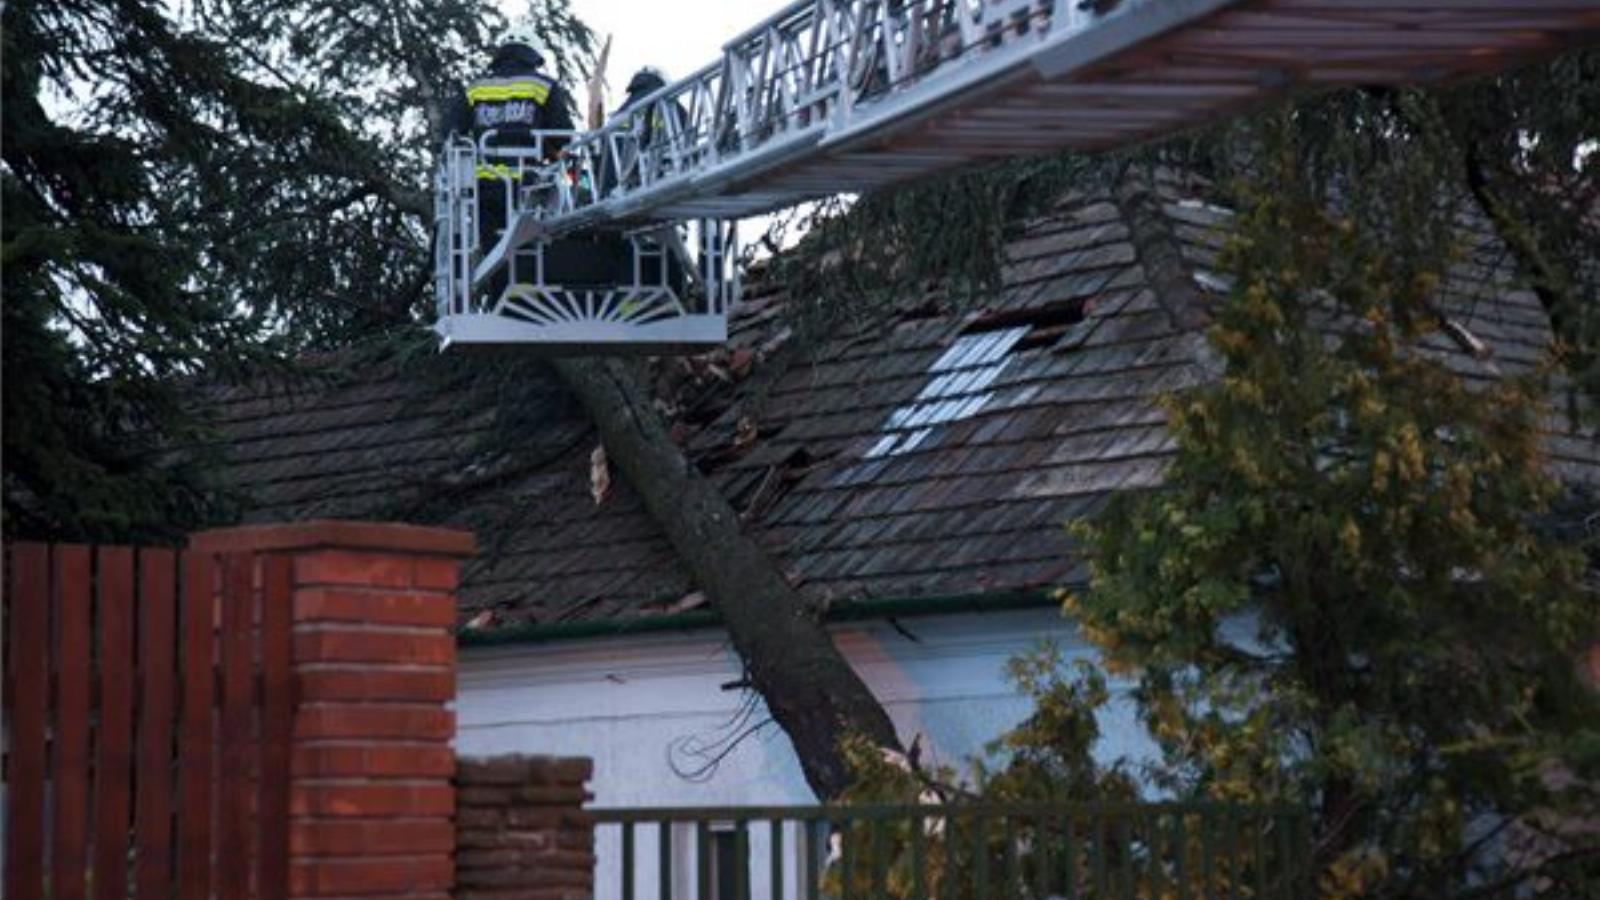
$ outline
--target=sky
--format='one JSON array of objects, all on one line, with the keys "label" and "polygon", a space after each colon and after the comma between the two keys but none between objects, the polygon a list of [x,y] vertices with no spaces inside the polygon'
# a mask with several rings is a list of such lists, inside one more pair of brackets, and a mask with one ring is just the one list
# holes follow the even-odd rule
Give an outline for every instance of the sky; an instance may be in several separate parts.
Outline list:
[{"label": "sky", "polygon": [[[608,33],[614,38],[608,73],[610,107],[616,106],[632,73],[646,64],[663,68],[672,82],[716,60],[724,43],[788,4],[788,0],[571,0],[572,10],[596,33],[597,43],[602,43]],[[517,16],[529,7],[527,0],[499,0],[507,16]]]}]

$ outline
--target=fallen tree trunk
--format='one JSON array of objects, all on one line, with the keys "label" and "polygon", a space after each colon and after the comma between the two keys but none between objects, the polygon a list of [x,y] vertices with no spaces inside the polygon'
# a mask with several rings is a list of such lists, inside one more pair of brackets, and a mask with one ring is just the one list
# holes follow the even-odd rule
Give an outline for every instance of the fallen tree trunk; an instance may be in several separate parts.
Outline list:
[{"label": "fallen tree trunk", "polygon": [[617,465],[668,537],[685,568],[715,604],[746,667],[748,678],[792,743],[809,785],[821,799],[836,798],[849,784],[849,774],[839,747],[842,738],[857,733],[883,746],[899,748],[893,726],[879,702],[835,648],[825,628],[784,577],[771,557],[742,530],[737,514],[717,488],[694,468],[670,437],[651,400],[638,363],[608,358],[569,358],[552,363],[562,381],[578,399],[599,432],[610,461]]}]

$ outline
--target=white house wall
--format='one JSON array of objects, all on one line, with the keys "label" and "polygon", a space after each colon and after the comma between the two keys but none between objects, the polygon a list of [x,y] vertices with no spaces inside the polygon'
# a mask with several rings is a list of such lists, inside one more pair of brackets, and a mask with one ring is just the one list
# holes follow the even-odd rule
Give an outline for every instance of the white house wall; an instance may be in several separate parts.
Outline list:
[{"label": "white house wall", "polygon": [[[785,735],[771,724],[735,748],[699,782],[676,773],[668,757],[687,740],[714,741],[727,735],[745,695],[722,686],[740,679],[738,659],[721,632],[707,631],[465,649],[459,663],[457,752],[468,756],[519,753],[587,756],[594,759],[594,806],[717,806],[814,803]],[[959,765],[1024,716],[1031,706],[1005,678],[1006,661],[1051,640],[1071,659],[1090,652],[1056,610],[1048,609],[898,619],[899,628],[877,620],[834,628],[837,645],[886,708],[905,742],[920,733],[934,760]],[[1124,697],[1103,719],[1102,756],[1137,755],[1148,749]],[[601,834],[599,897],[614,893],[616,853],[614,835]],[[752,831],[752,857],[764,861],[766,838],[759,829]],[[653,859],[654,844],[640,847],[641,859]],[[766,718],[759,705],[751,722]]]}]

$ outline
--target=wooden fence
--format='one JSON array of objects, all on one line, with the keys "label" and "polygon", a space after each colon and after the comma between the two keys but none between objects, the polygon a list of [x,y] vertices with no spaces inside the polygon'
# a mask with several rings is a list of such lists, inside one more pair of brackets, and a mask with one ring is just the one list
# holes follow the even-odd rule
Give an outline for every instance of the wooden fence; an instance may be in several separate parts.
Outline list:
[{"label": "wooden fence", "polygon": [[281,897],[288,895],[292,576],[289,557],[269,554],[214,555],[165,549],[18,544],[7,551],[5,618],[6,853],[3,895],[13,899]]}]

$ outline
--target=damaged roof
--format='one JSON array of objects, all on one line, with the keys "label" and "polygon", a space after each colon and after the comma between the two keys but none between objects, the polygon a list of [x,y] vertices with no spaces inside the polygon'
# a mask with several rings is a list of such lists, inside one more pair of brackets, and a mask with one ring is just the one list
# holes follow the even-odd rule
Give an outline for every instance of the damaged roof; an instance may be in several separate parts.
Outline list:
[{"label": "damaged roof", "polygon": [[[1203,334],[1206,298],[1227,289],[1215,266],[1229,214],[1166,182],[1154,194],[1078,197],[1020,229],[1008,245],[1001,290],[958,312],[920,301],[833,337],[806,354],[785,353],[782,290],[753,290],[730,321],[730,348],[712,356],[660,364],[673,431],[803,593],[817,601],[1005,594],[1079,582],[1086,574],[1062,525],[1099,509],[1115,491],[1157,486],[1174,447],[1158,402],[1163,395],[1202,383],[1215,368]],[[244,522],[320,517],[408,521],[472,529],[483,549],[465,568],[461,599],[463,626],[479,630],[569,622],[626,621],[692,609],[705,603],[636,494],[615,474],[601,503],[594,500],[591,456],[598,440],[575,403],[543,369],[500,386],[453,384],[441,360],[429,356],[222,389],[211,406],[226,457],[223,480],[248,498]],[[1542,359],[1551,340],[1548,320],[1535,295],[1515,287],[1510,259],[1491,233],[1467,222],[1471,245],[1438,298],[1445,325],[1427,345],[1466,377],[1484,379],[1527,371]],[[1554,414],[1548,424],[1552,467],[1568,481],[1600,486],[1600,445]]]}]

